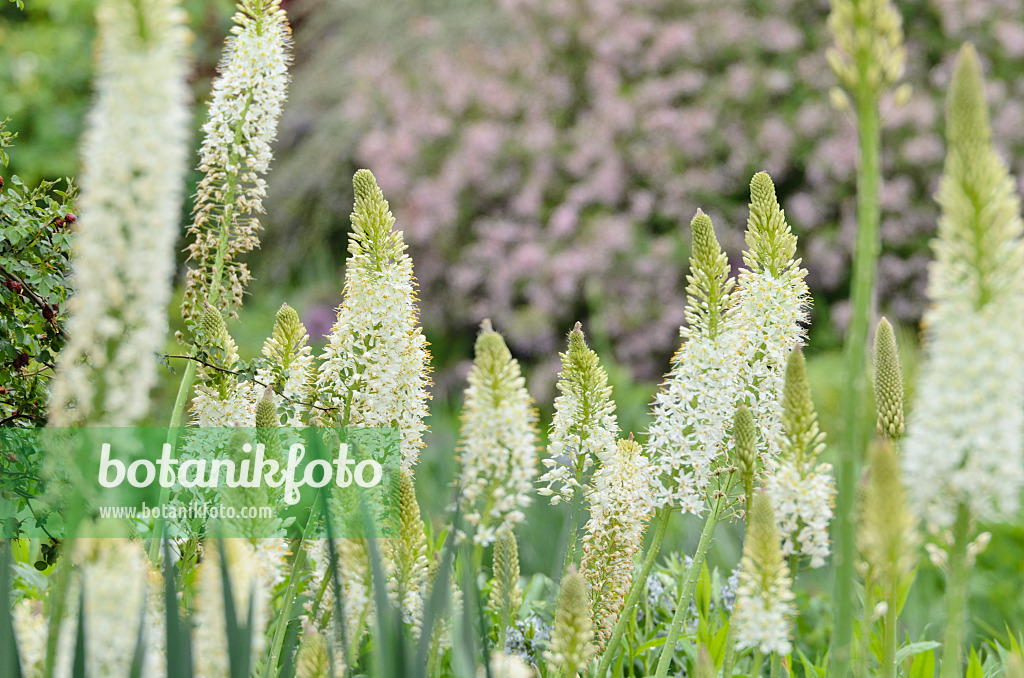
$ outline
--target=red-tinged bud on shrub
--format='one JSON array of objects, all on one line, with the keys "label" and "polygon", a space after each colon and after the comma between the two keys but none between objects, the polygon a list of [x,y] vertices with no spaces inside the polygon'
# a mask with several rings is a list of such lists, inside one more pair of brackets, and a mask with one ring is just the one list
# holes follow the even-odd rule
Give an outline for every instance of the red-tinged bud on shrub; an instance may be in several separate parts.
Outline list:
[{"label": "red-tinged bud on shrub", "polygon": [[59,230],[59,229],[63,228],[65,223],[63,219],[59,217],[57,217],[50,222],[53,227]]},{"label": "red-tinged bud on shrub", "polygon": [[3,177],[0,177],[0,188],[1,190],[4,184],[4,180]]},{"label": "red-tinged bud on shrub", "polygon": [[77,218],[75,214],[69,212],[65,215],[64,220],[65,224],[73,224],[77,222]]},{"label": "red-tinged bud on shrub", "polygon": [[8,280],[4,282],[8,289],[17,294],[21,294],[22,286],[20,282],[13,280]]},{"label": "red-tinged bud on shrub", "polygon": [[50,320],[56,315],[54,310],[48,306],[44,306],[42,310],[42,314],[45,320]]},{"label": "red-tinged bud on shrub", "polygon": [[29,355],[25,352],[21,352],[15,359],[12,364],[12,366],[15,370],[19,370],[23,368],[28,366],[30,359]]}]

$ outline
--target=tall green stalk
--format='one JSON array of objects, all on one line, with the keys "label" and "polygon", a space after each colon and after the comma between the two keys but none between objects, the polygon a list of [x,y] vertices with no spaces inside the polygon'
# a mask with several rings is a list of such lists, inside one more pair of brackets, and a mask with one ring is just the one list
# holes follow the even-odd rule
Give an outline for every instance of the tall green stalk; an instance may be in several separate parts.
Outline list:
[{"label": "tall green stalk", "polygon": [[857,173],[857,232],[851,287],[852,311],[844,349],[845,381],[843,391],[843,433],[837,477],[835,613],[831,652],[832,672],[837,677],[848,676],[854,611],[855,486],[859,463],[866,441],[864,402],[867,396],[866,357],[868,326],[873,296],[879,244],[880,133],[879,102],[881,94],[898,81],[902,74],[906,59],[900,14],[891,0],[833,0],[828,24],[835,43],[826,56],[840,83],[854,101],[859,147],[859,163]]},{"label": "tall green stalk", "polygon": [[894,578],[888,578],[885,585],[885,598],[887,607],[884,617],[884,642],[882,676],[886,678],[897,678],[898,624],[898,581]]},{"label": "tall green stalk", "polygon": [[957,511],[957,516],[954,528],[954,540],[950,554],[946,596],[946,615],[943,642],[943,651],[940,678],[958,678],[962,675],[961,668],[962,644],[965,633],[965,624],[968,602],[968,573],[969,567],[967,550],[969,541],[970,518],[968,508],[963,504],[959,504]]},{"label": "tall green stalk", "polygon": [[857,102],[857,123],[860,153],[857,182],[857,217],[858,225],[851,296],[852,312],[846,338],[844,359],[846,380],[844,384],[843,441],[838,468],[838,488],[836,517],[837,533],[835,599],[835,624],[832,650],[835,674],[845,676],[849,666],[852,633],[855,536],[855,515],[856,481],[861,453],[866,443],[864,404],[867,396],[868,382],[866,371],[867,336],[870,319],[879,246],[880,130],[877,94],[862,91]]},{"label": "tall green stalk", "polygon": [[705,523],[696,551],[693,556],[689,570],[664,644],[662,650],[655,674],[656,678],[665,678],[669,668],[681,630],[683,618],[687,611],[692,598],[696,583],[700,575],[707,550],[710,545],[712,535],[719,520],[727,492],[716,500],[714,506]]},{"label": "tall green stalk", "polygon": [[659,513],[654,534],[646,555],[639,571],[635,576],[619,617],[601,657],[598,667],[594,675],[599,678],[605,678],[608,674],[625,630],[629,623],[632,616],[632,611],[639,600],[641,593],[645,588],[648,577],[659,554],[672,514],[672,508],[663,508]]}]

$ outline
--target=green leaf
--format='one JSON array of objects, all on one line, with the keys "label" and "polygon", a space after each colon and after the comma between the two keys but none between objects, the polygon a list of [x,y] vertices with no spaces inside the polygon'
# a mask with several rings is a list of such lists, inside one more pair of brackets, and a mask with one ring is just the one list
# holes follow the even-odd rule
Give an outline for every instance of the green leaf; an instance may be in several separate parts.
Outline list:
[{"label": "green leaf", "polygon": [[899,663],[910,657],[917,655],[926,651],[940,647],[941,643],[933,641],[917,641],[904,646],[899,649],[896,654],[896,662]]},{"label": "green leaf", "polygon": [[913,656],[908,674],[908,678],[934,678],[935,672],[935,654],[934,649],[927,649]]}]

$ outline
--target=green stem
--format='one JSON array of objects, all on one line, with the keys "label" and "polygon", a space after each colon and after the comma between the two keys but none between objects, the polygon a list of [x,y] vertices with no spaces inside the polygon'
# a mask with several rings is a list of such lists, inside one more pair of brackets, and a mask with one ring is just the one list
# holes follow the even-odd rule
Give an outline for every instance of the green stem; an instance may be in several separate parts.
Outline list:
[{"label": "green stem", "polygon": [[683,619],[689,607],[697,581],[699,577],[710,542],[721,512],[724,496],[719,496],[715,503],[712,511],[705,522],[697,548],[692,560],[665,642],[663,646],[656,672],[656,678],[665,678],[669,668],[681,630]]},{"label": "green stem", "polygon": [[946,617],[940,678],[959,678],[961,671],[962,643],[965,633],[965,621],[968,604],[968,571],[967,552],[970,518],[968,510],[964,504],[959,504],[957,512],[957,516],[954,528],[954,540],[950,555],[946,599]]},{"label": "green stem", "polygon": [[[184,411],[195,376],[196,362],[190,359],[186,365],[173,408],[165,443],[170,445],[172,450],[176,447],[177,437]],[[166,526],[162,516],[157,518],[154,526],[153,537],[150,541],[149,550],[149,557],[152,563],[157,564],[160,553],[160,546]],[[164,506],[169,498],[169,488],[162,487],[160,493],[160,500],[158,506]]]},{"label": "green stem", "polygon": [[582,507],[582,493],[579,485],[582,479],[582,466],[578,464],[576,474],[576,485],[573,492],[573,499],[571,507],[570,532],[569,533],[565,556],[561,570],[563,579],[572,563],[575,556],[576,539],[579,525],[579,517]]},{"label": "green stem", "polygon": [[898,580],[888,575],[885,583],[887,608],[884,617],[884,649],[882,678],[897,678],[897,662],[896,658],[898,639],[897,631],[898,627]]},{"label": "green stem", "polygon": [[763,662],[763,654],[759,651],[755,649],[753,652],[752,662],[752,666],[750,674],[750,678],[760,678],[761,666]]},{"label": "green stem", "polygon": [[779,674],[781,667],[781,659],[777,652],[773,652],[771,656],[770,667],[770,678],[776,678]]},{"label": "green stem", "polygon": [[855,519],[854,512],[858,463],[865,444],[864,409],[868,383],[866,372],[866,347],[879,247],[880,131],[877,93],[864,90],[857,95],[857,123],[860,153],[857,181],[857,214],[858,228],[854,261],[851,297],[852,309],[844,351],[845,367],[843,437],[838,468],[837,529],[834,636],[832,642],[833,676],[847,676],[849,669],[853,614],[854,552]]},{"label": "green stem", "polygon": [[672,510],[664,507],[659,513],[654,534],[639,572],[635,576],[625,602],[604,650],[597,670],[594,675],[598,678],[604,678],[608,673],[625,630],[632,615],[632,611],[639,600],[640,596],[646,585],[647,579],[656,561],[670,521]]}]

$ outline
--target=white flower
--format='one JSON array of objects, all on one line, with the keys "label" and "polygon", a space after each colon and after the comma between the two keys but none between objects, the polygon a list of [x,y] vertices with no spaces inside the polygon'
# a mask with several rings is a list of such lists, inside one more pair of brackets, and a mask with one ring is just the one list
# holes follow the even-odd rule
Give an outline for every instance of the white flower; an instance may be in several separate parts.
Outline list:
[{"label": "white flower", "polygon": [[74,293],[69,303],[68,342],[58,359],[50,406],[50,423],[60,426],[83,424],[129,427],[148,413],[150,391],[157,379],[155,353],[163,349],[174,266],[174,245],[177,235],[188,149],[189,110],[186,15],[170,0],[104,0],[98,9],[99,53],[96,101],[90,112],[84,139],[81,210],[73,261]]},{"label": "white flower", "polygon": [[986,520],[1004,520],[1017,514],[1024,477],[1024,247],[1020,197],[1005,165],[993,150],[980,66],[973,48],[968,45],[961,52],[949,91],[947,131],[949,150],[937,197],[942,210],[938,235],[932,246],[936,257],[929,270],[928,295],[933,304],[923,318],[925,358],[903,445],[903,473],[912,509],[933,532],[951,528],[959,505],[965,505],[972,516]]},{"label": "white flower", "polygon": [[401,438],[401,467],[410,471],[417,461],[426,424],[429,377],[429,354],[426,340],[419,325],[412,265],[400,232],[392,230],[395,221],[371,172],[359,170],[354,179],[356,197],[343,301],[326,347],[316,384],[320,406],[335,409],[331,423],[367,427],[398,427]]},{"label": "white flower", "polygon": [[766,483],[766,489],[775,507],[783,554],[810,556],[812,568],[823,566],[830,552],[828,531],[833,512],[834,483],[830,464],[821,464],[803,474],[790,459],[779,462],[774,474]]},{"label": "white flower", "polygon": [[[188,270],[183,313],[187,321],[198,319],[204,302],[216,295],[216,306],[234,316],[241,305],[244,288],[251,276],[246,264],[237,259],[258,246],[259,221],[254,215],[263,211],[262,200],[266,193],[265,175],[272,159],[271,144],[275,138],[288,83],[291,33],[279,0],[241,0],[231,35],[226,41],[218,75],[214,82],[207,120],[203,127],[205,137],[200,153],[199,169],[205,174],[198,187],[193,222],[188,231],[192,239],[188,249],[193,267]],[[213,281],[222,228],[227,228],[221,279]]]},{"label": "white flower", "polygon": [[521,658],[516,655],[491,651],[490,656],[489,675],[483,667],[479,667],[477,671],[478,678],[512,678],[533,678],[536,674],[533,669],[526,665]]},{"label": "white flower", "polygon": [[614,455],[618,427],[615,414],[615,406],[605,370],[601,367],[596,353],[587,347],[581,327],[578,323],[570,335],[568,350],[562,356],[562,367],[557,385],[561,394],[556,399],[548,447],[549,457],[541,461],[548,469],[538,480],[547,485],[537,491],[542,495],[549,496],[552,504],[572,500],[575,492],[584,489],[585,475],[597,461]]},{"label": "white flower", "polygon": [[693,220],[694,244],[686,313],[691,325],[680,332],[686,340],[674,357],[672,369],[655,398],[653,409],[654,419],[649,431],[649,451],[657,466],[662,487],[657,493],[660,506],[679,506],[683,511],[702,514],[707,494],[719,470],[729,467],[727,434],[739,404],[747,404],[760,428],[764,448],[759,450],[764,472],[770,473],[780,449],[783,374],[788,354],[803,343],[809,295],[799,260],[795,259],[796,240],[778,203],[770,178],[762,171],[751,180],[751,200],[747,234],[746,268],[740,272],[738,288],[733,292],[725,256],[715,238],[710,219],[700,212]]},{"label": "white flower", "polygon": [[494,541],[498,530],[511,528],[524,519],[523,509],[531,502],[530,492],[536,473],[537,451],[536,415],[517,361],[512,358],[500,334],[492,330],[489,322],[485,321],[475,347],[475,362],[469,376],[461,419],[459,452],[461,501],[467,523],[475,528],[473,542],[486,546]]},{"label": "white flower", "polygon": [[792,649],[790,638],[792,617],[795,613],[789,571],[779,547],[779,538],[769,496],[763,493],[754,497],[752,505],[749,509],[748,529],[745,541],[732,620],[736,632],[735,647],[739,650],[754,648],[764,654],[775,652],[781,655],[789,654]]}]

